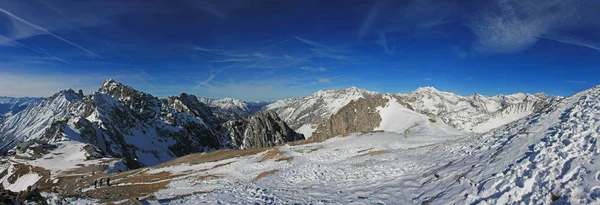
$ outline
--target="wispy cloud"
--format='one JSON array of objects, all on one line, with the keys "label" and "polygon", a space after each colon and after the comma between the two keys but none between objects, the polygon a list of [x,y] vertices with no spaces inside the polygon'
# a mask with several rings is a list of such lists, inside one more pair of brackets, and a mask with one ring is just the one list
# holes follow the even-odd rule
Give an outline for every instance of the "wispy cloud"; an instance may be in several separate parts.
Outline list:
[{"label": "wispy cloud", "polygon": [[302,38],[298,36],[293,36],[292,38],[304,43],[305,43],[311,46],[325,50],[336,52],[342,52],[339,50],[334,48],[317,42],[303,38]]},{"label": "wispy cloud", "polygon": [[72,64],[70,63],[64,59],[51,54],[47,51],[43,49],[36,49],[34,48],[18,42],[18,41],[13,40],[1,35],[0,36],[0,40],[8,43],[12,43],[18,45],[36,53],[50,57],[50,58],[67,64]]},{"label": "wispy cloud", "polygon": [[432,78],[424,78],[421,80],[426,81],[432,81]]},{"label": "wispy cloud", "polygon": [[482,11],[480,15],[472,19],[471,23],[468,25],[478,38],[475,46],[476,50],[486,53],[513,53],[521,51],[530,47],[536,43],[541,38],[546,38],[565,43],[589,47],[587,43],[584,43],[580,40],[574,41],[573,38],[557,37],[547,35],[568,28],[576,26],[580,17],[578,15],[579,1],[573,0],[552,0],[548,1],[544,0],[520,1],[516,0],[497,0],[493,5]]},{"label": "wispy cloud", "polygon": [[388,55],[394,55],[395,51],[395,46],[391,46],[393,47],[391,48],[388,47],[386,37],[384,33],[383,32],[379,32],[378,35],[379,39],[375,42],[379,45],[384,49],[384,53]]},{"label": "wispy cloud", "polygon": [[0,13],[2,13],[11,18],[18,21],[19,22],[31,27],[37,30],[53,37],[57,39],[73,46],[87,53],[92,56],[96,57],[101,58],[99,55],[77,44],[66,39],[51,32],[45,28],[42,27],[32,23],[20,17],[15,15],[8,11],[4,9],[0,8]]},{"label": "wispy cloud", "polygon": [[307,71],[313,71],[326,72],[327,70],[327,68],[323,67],[314,67],[304,66],[299,68],[302,70]]},{"label": "wispy cloud", "polygon": [[337,60],[346,60],[350,58],[346,56],[338,53],[334,53],[327,51],[329,50],[324,49],[312,48],[311,50],[319,57],[332,59]]},{"label": "wispy cloud", "polygon": [[447,20],[442,19],[438,19],[436,20],[435,20],[421,24],[420,27],[426,28],[430,28],[446,24],[452,23],[457,20],[453,19]]},{"label": "wispy cloud", "polygon": [[372,25],[375,21],[375,20],[379,13],[379,8],[378,8],[380,4],[378,3],[377,3],[372,6],[367,14],[366,18],[363,21],[359,30],[358,36],[361,37],[362,37],[369,33],[370,30]]},{"label": "wispy cloud", "polygon": [[233,53],[220,49],[210,49],[199,46],[194,46],[193,49],[196,50],[205,52],[210,53],[216,55],[218,55],[230,57],[246,57],[249,55],[247,54],[237,54]]},{"label": "wispy cloud", "polygon": [[320,83],[331,83],[332,82],[331,79],[325,78],[317,78],[317,81]]},{"label": "wispy cloud", "polygon": [[600,51],[600,43],[593,41],[585,39],[580,38],[572,35],[563,35],[556,33],[552,33],[542,36],[542,38],[543,38],[556,41],[562,43],[574,45],[581,46]]},{"label": "wispy cloud", "polygon": [[587,81],[577,80],[566,80],[563,82],[573,84],[588,84],[588,83]]}]

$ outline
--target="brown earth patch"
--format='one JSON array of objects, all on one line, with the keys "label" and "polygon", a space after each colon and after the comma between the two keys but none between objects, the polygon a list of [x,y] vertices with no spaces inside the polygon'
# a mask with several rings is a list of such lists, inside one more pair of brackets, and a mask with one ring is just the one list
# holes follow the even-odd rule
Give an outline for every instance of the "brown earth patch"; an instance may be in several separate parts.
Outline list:
[{"label": "brown earth patch", "polygon": [[213,167],[213,169],[216,168],[228,165],[233,163],[236,161],[234,161],[230,162],[221,164],[218,164]]},{"label": "brown earth patch", "polygon": [[386,150],[377,150],[375,151],[370,151],[366,153],[359,155],[360,156],[371,156],[383,154],[389,152]]},{"label": "brown earth patch", "polygon": [[266,152],[259,161],[260,162],[266,161],[267,160],[276,158],[280,156],[281,155],[285,155],[285,152],[283,152],[276,148],[275,148]]},{"label": "brown earth patch", "polygon": [[322,149],[326,148],[325,147],[321,145],[320,146],[313,148],[312,148],[307,152],[309,153]]},{"label": "brown earth patch", "polygon": [[279,171],[277,170],[269,170],[271,171],[266,171],[259,174],[250,182],[254,182],[269,175],[273,174]]},{"label": "brown earth patch", "polygon": [[282,158],[277,159],[274,161],[278,162],[283,161],[287,161],[288,163],[292,163],[291,162],[293,159],[293,157],[284,157]]},{"label": "brown earth patch", "polygon": [[143,197],[153,194],[158,191],[162,189],[166,189],[168,184],[171,183],[168,181],[159,182],[148,184],[135,184],[127,185],[109,186],[105,186],[95,189],[86,192],[86,195],[92,198],[99,199],[99,203],[104,203],[118,201],[132,198],[136,198]]},{"label": "brown earth patch", "polygon": [[237,150],[226,149],[224,150],[219,150],[207,153],[199,153],[187,155],[180,158],[169,161],[158,165],[153,168],[159,168],[166,167],[179,164],[187,163],[191,165],[209,162],[214,162],[232,158],[254,155],[264,151],[271,148],[257,148],[259,149]]}]

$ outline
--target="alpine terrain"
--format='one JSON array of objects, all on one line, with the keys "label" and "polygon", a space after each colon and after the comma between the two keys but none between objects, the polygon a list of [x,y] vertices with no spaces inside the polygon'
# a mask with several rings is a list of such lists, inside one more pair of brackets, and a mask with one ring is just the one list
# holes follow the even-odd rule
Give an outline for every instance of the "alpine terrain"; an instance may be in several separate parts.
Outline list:
[{"label": "alpine terrain", "polygon": [[[237,115],[217,115],[213,113],[227,106],[210,106],[207,99],[185,94],[161,99],[109,79],[96,91],[88,95],[70,90],[62,91],[8,118],[0,128],[3,148],[9,156],[2,163],[2,186],[13,192],[28,192],[27,187],[33,184],[49,204],[66,200],[71,203],[104,203],[219,204],[372,204],[503,204],[526,203],[591,204],[600,202],[600,170],[596,143],[600,124],[600,86],[565,97],[554,97],[539,93],[489,96],[478,95],[461,96],[427,87],[405,94],[382,94],[353,87],[341,90],[320,91],[308,97],[277,101],[251,114]],[[95,187],[92,182],[101,178],[111,178],[111,186]],[[248,106],[241,101],[223,98],[223,102],[235,102],[235,111]],[[301,127],[310,127],[311,138],[304,140]]]},{"label": "alpine terrain", "polygon": [[44,98],[33,98],[25,97],[21,98],[7,97],[0,97],[0,123],[5,117],[13,115],[23,110],[29,106],[30,105],[41,102]]}]

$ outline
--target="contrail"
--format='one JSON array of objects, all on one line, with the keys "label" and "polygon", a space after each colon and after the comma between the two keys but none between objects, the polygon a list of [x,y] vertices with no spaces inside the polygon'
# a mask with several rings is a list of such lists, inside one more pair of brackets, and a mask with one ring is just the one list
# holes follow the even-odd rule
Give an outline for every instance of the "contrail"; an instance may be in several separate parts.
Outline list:
[{"label": "contrail", "polygon": [[62,41],[78,48],[90,54],[99,58],[103,58],[102,57],[95,53],[85,48],[66,39],[54,34],[46,29],[40,26],[36,25],[21,18],[4,9],[0,8],[0,12],[27,25],[44,32],[47,34],[52,36]]}]

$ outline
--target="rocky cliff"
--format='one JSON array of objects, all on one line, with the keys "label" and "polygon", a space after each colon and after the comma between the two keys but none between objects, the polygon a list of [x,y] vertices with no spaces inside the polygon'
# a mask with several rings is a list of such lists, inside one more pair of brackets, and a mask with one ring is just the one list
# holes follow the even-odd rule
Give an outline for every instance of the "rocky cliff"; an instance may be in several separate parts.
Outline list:
[{"label": "rocky cliff", "polygon": [[279,144],[292,141],[304,139],[303,135],[297,133],[292,129],[273,111],[262,111],[244,120],[228,121],[225,125],[231,137],[232,146],[243,149],[263,147],[270,147]]}]

